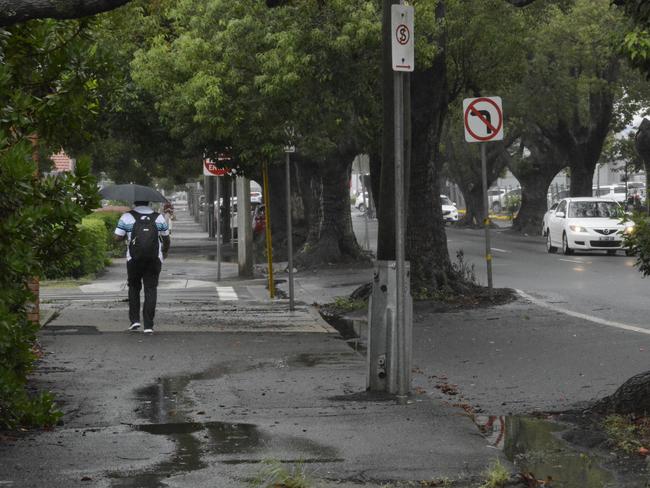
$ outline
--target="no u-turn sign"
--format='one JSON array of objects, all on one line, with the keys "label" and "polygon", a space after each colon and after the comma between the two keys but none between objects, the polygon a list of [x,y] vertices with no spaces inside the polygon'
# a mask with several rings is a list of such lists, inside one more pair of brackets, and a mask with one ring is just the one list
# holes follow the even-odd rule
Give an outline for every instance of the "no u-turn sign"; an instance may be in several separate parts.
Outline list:
[{"label": "no u-turn sign", "polygon": [[464,99],[463,104],[463,119],[465,130],[465,140],[470,143],[475,142],[485,142],[503,140],[503,122],[502,101],[500,97],[481,97]]}]

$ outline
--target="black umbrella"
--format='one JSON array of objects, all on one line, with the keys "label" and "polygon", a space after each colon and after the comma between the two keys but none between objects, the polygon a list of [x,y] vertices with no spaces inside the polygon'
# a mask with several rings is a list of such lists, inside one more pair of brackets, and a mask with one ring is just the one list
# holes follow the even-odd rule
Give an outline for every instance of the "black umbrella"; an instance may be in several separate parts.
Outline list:
[{"label": "black umbrella", "polygon": [[119,185],[113,185],[102,188],[99,192],[103,199],[119,200],[133,202],[139,201],[154,202],[167,202],[167,199],[158,191],[150,187],[133,184],[123,184]]}]

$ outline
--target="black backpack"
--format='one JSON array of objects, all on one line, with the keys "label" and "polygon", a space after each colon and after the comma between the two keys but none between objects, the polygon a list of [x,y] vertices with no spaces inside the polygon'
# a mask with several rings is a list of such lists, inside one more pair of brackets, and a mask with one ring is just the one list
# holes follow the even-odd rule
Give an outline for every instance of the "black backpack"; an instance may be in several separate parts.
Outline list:
[{"label": "black backpack", "polygon": [[147,259],[158,258],[159,254],[159,233],[156,224],[156,220],[159,214],[155,212],[151,214],[141,214],[135,211],[130,211],[131,215],[134,217],[135,221],[131,234],[131,239],[129,245],[129,253],[132,259]]}]

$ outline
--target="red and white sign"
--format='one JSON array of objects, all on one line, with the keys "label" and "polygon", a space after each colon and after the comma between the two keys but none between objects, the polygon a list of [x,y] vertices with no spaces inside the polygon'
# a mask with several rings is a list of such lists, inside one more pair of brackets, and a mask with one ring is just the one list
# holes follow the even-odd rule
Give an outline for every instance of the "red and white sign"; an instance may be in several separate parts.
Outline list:
[{"label": "red and white sign", "polygon": [[503,140],[503,122],[502,101],[500,97],[481,97],[464,99],[463,104],[463,114],[465,133],[465,140],[470,143],[475,142],[487,142]]},{"label": "red and white sign", "polygon": [[[219,167],[219,165],[211,160],[207,158],[203,160],[203,175],[208,176],[221,176],[228,175],[232,172],[230,168]],[[221,160],[221,158],[218,159]]]},{"label": "red and white sign", "polygon": [[392,61],[393,71],[413,72],[414,68],[414,39],[413,35],[414,29],[414,10],[412,6],[402,5],[391,5],[391,12],[392,43]]}]

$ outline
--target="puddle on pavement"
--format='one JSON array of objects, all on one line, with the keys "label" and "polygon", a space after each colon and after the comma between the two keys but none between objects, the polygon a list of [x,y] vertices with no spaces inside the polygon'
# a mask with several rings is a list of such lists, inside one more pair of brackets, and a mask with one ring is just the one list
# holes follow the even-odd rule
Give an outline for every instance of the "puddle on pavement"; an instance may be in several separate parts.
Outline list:
[{"label": "puddle on pavement", "polygon": [[536,479],[546,480],[550,477],[553,481],[550,486],[554,488],[613,488],[617,486],[611,473],[600,466],[601,460],[592,454],[578,450],[560,438],[560,433],[568,429],[564,425],[547,420],[528,416],[494,416],[476,415],[474,421],[491,445],[503,451],[508,460],[514,463],[518,472],[533,474]]},{"label": "puddle on pavement", "polygon": [[203,469],[209,466],[205,458],[212,456],[226,456],[218,462],[225,464],[259,463],[261,459],[256,454],[272,445],[291,446],[308,455],[309,462],[341,462],[335,449],[314,442],[308,439],[270,435],[261,431],[257,425],[249,423],[232,423],[215,421],[197,422],[190,419],[188,413],[196,408],[192,400],[188,398],[186,388],[193,381],[216,379],[228,374],[242,372],[257,367],[249,365],[234,369],[219,364],[204,371],[189,375],[161,378],[156,383],[135,391],[138,404],[137,414],[150,423],[133,425],[134,430],[158,436],[164,436],[174,444],[174,451],[169,458],[144,471],[136,472],[116,472],[109,474],[112,488],[158,488],[167,487],[166,478]]}]

